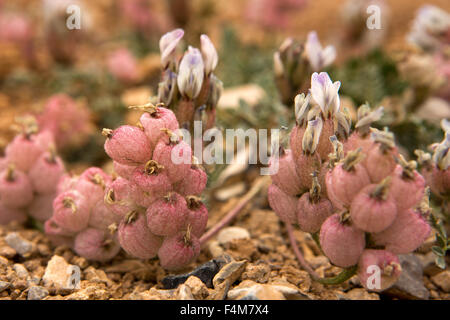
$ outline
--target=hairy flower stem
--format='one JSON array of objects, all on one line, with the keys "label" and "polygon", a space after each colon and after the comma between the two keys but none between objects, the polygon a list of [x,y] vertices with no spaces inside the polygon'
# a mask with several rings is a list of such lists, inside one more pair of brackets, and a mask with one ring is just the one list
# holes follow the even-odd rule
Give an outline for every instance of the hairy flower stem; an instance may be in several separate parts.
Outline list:
[{"label": "hairy flower stem", "polygon": [[292,248],[301,266],[304,269],[309,273],[314,280],[319,279],[318,275],[306,261],[303,256],[299,249],[293,232],[293,228],[291,224],[286,224],[286,227],[291,245]]},{"label": "hairy flower stem", "polygon": [[270,183],[270,176],[263,176],[257,180],[252,187],[241,199],[238,203],[226,216],[203,235],[199,240],[201,245],[204,244],[216,234],[224,227],[230,223],[237,215],[247,204],[250,200],[258,194],[264,186]]}]

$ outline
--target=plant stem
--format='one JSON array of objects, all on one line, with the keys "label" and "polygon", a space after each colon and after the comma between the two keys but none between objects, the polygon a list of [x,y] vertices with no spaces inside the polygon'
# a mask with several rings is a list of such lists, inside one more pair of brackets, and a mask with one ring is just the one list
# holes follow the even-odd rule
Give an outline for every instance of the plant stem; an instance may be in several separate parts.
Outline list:
[{"label": "plant stem", "polygon": [[256,181],[253,185],[251,189],[245,194],[234,208],[224,217],[207,232],[200,238],[200,244],[202,245],[206,243],[210,239],[219,231],[224,227],[229,224],[246,205],[250,200],[258,194],[265,185],[269,182],[270,178],[269,176],[263,176]]},{"label": "plant stem", "polygon": [[291,246],[302,268],[306,270],[311,276],[314,280],[319,279],[318,275],[307,262],[304,258],[298,247],[294,234],[294,230],[292,225],[290,224],[286,224],[286,227],[288,234]]},{"label": "plant stem", "polygon": [[330,285],[339,284],[344,282],[351,278],[352,276],[356,274],[357,269],[357,265],[353,266],[345,269],[343,269],[341,273],[334,277],[328,278],[324,278],[314,279],[317,281],[322,284]]}]

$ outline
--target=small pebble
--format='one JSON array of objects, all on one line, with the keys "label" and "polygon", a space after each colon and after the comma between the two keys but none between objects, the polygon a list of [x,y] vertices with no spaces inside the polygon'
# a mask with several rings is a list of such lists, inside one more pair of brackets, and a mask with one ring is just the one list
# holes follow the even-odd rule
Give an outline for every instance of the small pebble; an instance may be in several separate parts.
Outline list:
[{"label": "small pebble", "polygon": [[13,269],[16,273],[19,278],[26,279],[29,275],[29,274],[26,268],[21,264],[14,264],[13,267]]},{"label": "small pebble", "polygon": [[48,290],[43,287],[39,286],[33,286],[29,288],[28,293],[27,299],[30,300],[41,300],[47,296],[48,296],[49,293]]},{"label": "small pebble", "polygon": [[32,247],[32,243],[22,238],[19,234],[15,232],[10,232],[5,238],[5,240],[10,247],[14,249],[17,253],[23,256],[32,251],[33,245]]},{"label": "small pebble", "polygon": [[239,227],[228,227],[223,229],[218,233],[217,240],[220,244],[224,244],[232,241],[238,239],[247,239],[251,238],[249,233],[246,229]]}]

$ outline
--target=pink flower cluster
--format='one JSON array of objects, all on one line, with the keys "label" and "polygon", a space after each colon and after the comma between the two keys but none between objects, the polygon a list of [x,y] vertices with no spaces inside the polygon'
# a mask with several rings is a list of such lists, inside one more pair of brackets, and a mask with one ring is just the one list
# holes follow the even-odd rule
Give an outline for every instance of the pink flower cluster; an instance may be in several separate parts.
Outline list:
[{"label": "pink flower cluster", "polygon": [[99,168],[91,167],[83,172],[80,176],[64,175],[60,180],[57,187],[57,195],[53,201],[53,215],[45,223],[45,231],[55,245],[59,245],[63,244],[73,248],[76,253],[88,259],[98,261],[106,261],[114,257],[120,250],[115,231],[121,217],[113,212],[105,202],[104,197],[106,190],[113,182],[112,178]]},{"label": "pink flower cluster", "polygon": [[372,112],[365,104],[359,108],[356,131],[349,135],[350,121],[345,111],[339,111],[339,82],[332,83],[326,73],[312,75],[312,87],[308,96],[300,95],[296,97],[296,112],[297,124],[291,132],[290,140],[291,150],[282,150],[281,157],[272,159],[270,166],[275,169],[268,195],[270,205],[284,222],[298,225],[302,231],[318,234],[321,249],[334,265],[345,268],[358,265],[358,274],[362,284],[367,287],[367,281],[373,272],[368,266],[375,265],[381,269],[381,287],[375,289],[382,290],[393,284],[402,272],[397,255],[411,252],[419,247],[431,232],[426,217],[429,212],[423,202],[426,184],[424,179],[416,170],[416,161],[407,162],[399,153],[391,133],[370,128],[370,124],[381,117],[382,108]]},{"label": "pink flower cluster", "polygon": [[450,152],[449,154],[450,146],[450,122],[447,120],[442,120],[441,125],[445,133],[445,136],[442,142],[431,145],[433,151],[433,155],[424,152],[420,150],[416,150],[416,154],[418,155],[418,160],[422,167],[421,172],[434,195],[443,200],[448,202],[450,195]]},{"label": "pink flower cluster", "polygon": [[27,127],[23,132],[16,136],[13,140],[6,148],[5,153],[5,157],[0,158],[0,224],[6,224],[12,221],[24,222],[29,215],[37,220],[42,222],[49,218],[51,212],[52,202],[56,192],[56,186],[60,178],[65,173],[64,165],[61,159],[56,155],[52,135],[45,131],[38,134],[35,124],[28,123]]},{"label": "pink flower cluster", "polygon": [[163,267],[169,269],[177,269],[191,262],[200,252],[199,238],[205,230],[208,217],[208,210],[198,197],[206,186],[207,177],[202,168],[192,162],[192,151],[190,146],[179,138],[175,133],[179,125],[174,113],[168,109],[150,106],[141,116],[139,126],[124,125],[114,130],[105,129],[104,133],[107,137],[105,144],[106,153],[113,159],[115,170],[119,176],[106,190],[105,200],[113,212],[122,217],[118,230],[118,239],[121,246],[130,255],[143,259],[148,259],[157,255]]},{"label": "pink flower cluster", "polygon": [[59,151],[67,148],[79,146],[84,143],[93,130],[93,126],[89,109],[85,106],[78,105],[71,97],[65,94],[55,94],[48,99],[42,112],[36,116],[41,131],[48,131],[53,135],[56,146]]}]

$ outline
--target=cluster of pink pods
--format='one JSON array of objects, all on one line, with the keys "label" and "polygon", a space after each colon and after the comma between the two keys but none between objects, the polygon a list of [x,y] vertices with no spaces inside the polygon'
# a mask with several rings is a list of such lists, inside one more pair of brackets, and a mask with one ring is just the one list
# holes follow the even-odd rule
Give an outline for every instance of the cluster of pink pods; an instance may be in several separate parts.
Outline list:
[{"label": "cluster of pink pods", "polygon": [[55,245],[59,245],[63,244],[73,248],[76,253],[90,260],[101,261],[106,261],[114,257],[120,250],[115,231],[121,217],[113,212],[105,202],[104,197],[107,187],[113,183],[113,179],[99,168],[91,167],[84,171],[80,176],[68,175],[64,175],[60,180],[57,187],[57,195],[54,199],[53,204],[53,215],[45,223],[45,231]]},{"label": "cluster of pink pods", "polygon": [[[373,289],[367,282],[373,272],[372,265],[378,267],[382,275],[380,287],[374,290],[383,290],[392,285],[400,275],[401,269],[397,255],[411,252],[418,248],[428,236],[431,228],[426,220],[428,213],[425,194],[426,181],[416,170],[416,161],[406,161],[399,153],[391,133],[370,128],[370,123],[381,118],[382,108],[372,112],[366,105],[360,107],[355,131],[350,135],[350,121],[344,110],[339,112],[337,89],[332,94],[330,88],[338,88],[338,82],[332,83],[325,73],[313,75],[311,95],[299,95],[296,99],[296,112],[297,124],[291,132],[290,140],[291,150],[283,150],[280,157],[272,159],[271,168],[275,168],[268,196],[270,205],[284,222],[297,225],[303,231],[317,235],[323,252],[334,265],[344,268],[358,266],[358,274],[363,286]],[[335,101],[331,107],[328,101]]]},{"label": "cluster of pink pods", "polygon": [[122,248],[131,255],[139,258],[146,259],[158,256],[163,267],[167,269],[177,269],[189,263],[198,255],[200,250],[199,237],[204,233],[208,217],[208,210],[199,197],[206,185],[207,177],[203,169],[193,162],[191,146],[181,140],[175,132],[179,125],[174,113],[167,108],[148,106],[140,119],[138,126],[123,125],[115,130],[104,129],[103,133],[108,137],[105,143],[106,153],[113,159],[115,170],[119,176],[106,190],[105,201],[114,212],[121,217],[118,229],[118,240]]},{"label": "cluster of pink pods", "polygon": [[56,192],[56,186],[60,178],[65,172],[63,161],[56,154],[53,141],[53,137],[49,132],[45,131],[38,133],[35,121],[31,118],[26,118],[24,122],[24,128],[22,132],[16,136],[6,148],[4,157],[0,159],[0,224],[6,224],[12,221],[24,222],[28,215],[41,222],[45,221],[51,214],[52,202]]},{"label": "cluster of pink pods", "polygon": [[48,131],[53,135],[56,146],[59,150],[67,149],[71,147],[78,147],[83,144],[92,132],[93,130],[92,117],[88,108],[83,105],[78,105],[70,96],[60,93],[51,96],[46,102],[43,111],[37,115],[37,120],[41,131]]}]

